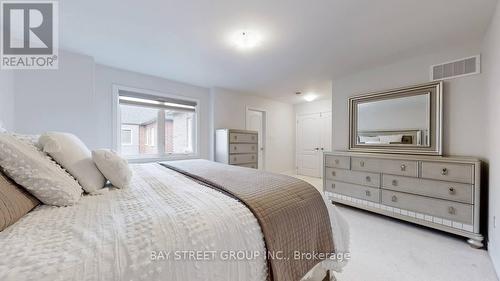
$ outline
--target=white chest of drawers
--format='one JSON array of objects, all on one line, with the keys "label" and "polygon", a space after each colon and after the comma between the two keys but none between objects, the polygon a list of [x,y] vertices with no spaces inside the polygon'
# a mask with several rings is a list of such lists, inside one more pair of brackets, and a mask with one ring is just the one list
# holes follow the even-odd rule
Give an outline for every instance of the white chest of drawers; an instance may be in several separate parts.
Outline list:
[{"label": "white chest of drawers", "polygon": [[258,133],[254,131],[227,129],[216,129],[215,148],[215,161],[227,164],[257,169],[258,167]]},{"label": "white chest of drawers", "polygon": [[340,152],[330,152],[324,154],[324,193],[334,202],[344,204],[433,228],[469,238],[468,242],[471,246],[479,248],[483,246],[483,237],[480,232],[480,192],[481,188],[480,175],[481,162],[476,158],[422,156]]}]

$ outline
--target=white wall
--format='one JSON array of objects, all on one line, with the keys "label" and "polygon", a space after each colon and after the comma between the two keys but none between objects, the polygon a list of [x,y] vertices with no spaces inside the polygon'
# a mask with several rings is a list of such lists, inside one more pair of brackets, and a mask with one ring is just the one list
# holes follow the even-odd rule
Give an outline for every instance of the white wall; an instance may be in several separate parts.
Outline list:
[{"label": "white wall", "polygon": [[[498,4],[496,10],[494,18],[485,38],[483,52],[483,69],[485,76],[485,90],[487,97],[487,107],[484,108],[489,110],[487,129],[489,132],[488,138],[489,158],[489,215],[488,219],[489,231],[489,252],[498,274],[500,275],[500,234],[499,230],[500,224],[500,141],[500,128],[498,121],[500,118],[500,54],[500,4]],[[497,227],[493,228],[493,218],[496,217]]]},{"label": "white wall", "polygon": [[[256,96],[242,94],[219,88],[212,89],[213,107],[213,123],[214,129],[222,128],[239,129],[246,129],[246,107],[265,110],[267,114],[266,147],[266,151],[265,156],[266,160],[266,170],[276,172],[290,171],[294,169],[295,139],[295,117],[294,110],[292,105]],[[212,139],[215,133],[211,133]]]},{"label": "white wall", "polygon": [[[413,58],[391,64],[380,66],[338,79],[333,80],[333,141],[335,150],[346,150],[348,146],[348,97],[370,92],[395,88],[428,82],[430,81],[430,65],[477,54],[481,51],[479,44],[472,44],[461,48]],[[487,115],[484,110],[487,104],[483,88],[482,74],[446,81],[444,95],[444,135],[443,152],[447,155],[465,155],[486,157],[487,153],[485,144],[486,132],[483,125],[487,120]]]},{"label": "white wall", "polygon": [[332,100],[330,99],[323,99],[321,100],[314,101],[312,102],[308,102],[296,104],[294,106],[295,114],[298,115],[303,115],[317,113],[327,112],[331,112],[332,110]]},{"label": "white wall", "polygon": [[5,70],[0,70],[0,127],[10,130],[14,130],[14,72]]},{"label": "white wall", "polygon": [[87,56],[65,52],[60,52],[59,70],[21,71],[15,73],[15,130],[21,133],[41,133],[45,131],[66,131],[76,134],[91,148],[111,148],[113,143],[112,136],[112,88],[114,84],[151,90],[163,93],[189,97],[199,99],[200,129],[200,157],[209,158],[209,120],[210,93],[209,89],[176,82],[170,80],[117,69],[95,64],[93,58]]},{"label": "white wall", "polygon": [[60,52],[59,70],[36,70],[16,71],[15,78],[15,130],[21,133],[41,133],[45,131],[64,131],[76,134],[90,147],[104,147],[100,135],[96,134],[95,128],[101,123],[97,114],[97,104],[94,93],[94,61],[92,57]]}]

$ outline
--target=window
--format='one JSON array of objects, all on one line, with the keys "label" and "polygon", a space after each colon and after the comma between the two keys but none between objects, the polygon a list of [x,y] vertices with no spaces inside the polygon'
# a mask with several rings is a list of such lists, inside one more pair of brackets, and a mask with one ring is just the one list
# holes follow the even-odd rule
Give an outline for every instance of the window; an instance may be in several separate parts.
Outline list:
[{"label": "window", "polygon": [[120,134],[119,139],[121,140],[119,150],[121,154],[128,158],[160,158],[179,157],[196,154],[196,144],[197,140],[196,131],[197,103],[192,101],[147,95],[141,93],[119,90],[119,118]]},{"label": "window", "polygon": [[122,128],[121,133],[121,144],[124,145],[132,145],[132,130],[130,129]]}]

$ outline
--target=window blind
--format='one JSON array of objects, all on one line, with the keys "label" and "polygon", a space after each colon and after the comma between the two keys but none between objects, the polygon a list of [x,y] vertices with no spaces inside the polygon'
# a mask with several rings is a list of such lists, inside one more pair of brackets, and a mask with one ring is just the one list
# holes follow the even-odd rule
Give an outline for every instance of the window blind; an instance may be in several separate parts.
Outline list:
[{"label": "window blind", "polygon": [[154,96],[146,94],[130,91],[123,90],[119,90],[119,102],[120,104],[140,106],[158,108],[168,110],[197,111],[196,110],[197,103],[195,101],[191,101],[165,97]]}]

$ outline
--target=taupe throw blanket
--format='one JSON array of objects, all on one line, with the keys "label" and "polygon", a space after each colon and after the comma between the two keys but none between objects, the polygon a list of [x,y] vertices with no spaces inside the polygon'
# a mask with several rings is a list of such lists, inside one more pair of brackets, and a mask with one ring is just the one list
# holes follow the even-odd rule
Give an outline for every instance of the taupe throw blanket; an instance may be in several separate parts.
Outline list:
[{"label": "taupe throw blanket", "polygon": [[270,257],[269,279],[276,281],[298,281],[324,257],[310,257],[303,256],[298,258],[297,254],[330,254],[334,252],[332,233],[328,211],[320,193],[312,186],[301,180],[288,176],[259,171],[252,169],[226,165],[205,160],[187,160],[179,161],[161,162],[162,165],[185,175],[236,198],[247,206],[256,217],[263,232],[266,246]]}]

